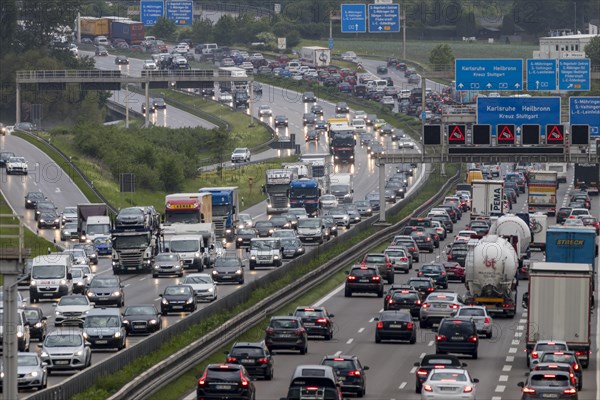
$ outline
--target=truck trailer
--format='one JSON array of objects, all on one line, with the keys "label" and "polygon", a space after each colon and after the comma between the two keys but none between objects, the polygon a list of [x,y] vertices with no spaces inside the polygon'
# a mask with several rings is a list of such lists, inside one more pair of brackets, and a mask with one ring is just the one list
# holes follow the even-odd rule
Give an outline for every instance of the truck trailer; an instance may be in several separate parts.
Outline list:
[{"label": "truck trailer", "polygon": [[556,199],[558,183],[557,175],[557,171],[530,171],[528,177],[528,209],[529,213],[541,212],[551,216],[556,216]]},{"label": "truck trailer", "polygon": [[307,46],[301,48],[300,53],[300,60],[304,66],[305,65],[315,68],[320,68],[329,67],[331,60],[331,53],[330,49],[324,47],[314,46]]},{"label": "truck trailer", "polygon": [[209,193],[212,197],[212,202],[213,222],[215,226],[215,234],[217,239],[223,239],[229,242],[233,242],[235,237],[235,229],[238,220],[239,206],[239,202],[238,187],[206,187],[199,189],[199,193]]},{"label": "truck trailer", "polygon": [[505,211],[503,206],[504,182],[499,180],[471,180],[472,200],[471,218],[479,216],[499,216],[503,215]]},{"label": "truck trailer", "polygon": [[98,236],[107,236],[110,234],[111,224],[107,205],[103,203],[89,203],[87,204],[79,204],[77,207],[77,229],[79,237],[79,241],[90,243]]},{"label": "truck trailer", "polygon": [[574,181],[574,185],[575,189],[584,189],[591,195],[598,195],[600,187],[600,170],[598,164],[575,164]]},{"label": "truck trailer", "polygon": [[267,197],[267,214],[286,213],[289,209],[288,193],[291,181],[295,178],[294,172],[290,169],[270,169],[266,171],[266,183],[263,188],[263,192]]}]

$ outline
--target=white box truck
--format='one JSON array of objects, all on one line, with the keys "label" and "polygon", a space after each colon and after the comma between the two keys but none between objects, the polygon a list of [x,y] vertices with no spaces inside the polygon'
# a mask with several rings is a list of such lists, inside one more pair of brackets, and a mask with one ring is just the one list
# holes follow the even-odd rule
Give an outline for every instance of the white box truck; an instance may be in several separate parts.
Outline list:
[{"label": "white box truck", "polygon": [[472,197],[472,203],[471,218],[478,216],[500,216],[506,211],[503,206],[504,182],[499,180],[473,180],[471,183],[473,196]]},{"label": "white box truck", "polygon": [[300,51],[300,60],[302,64],[310,67],[317,68],[322,68],[330,66],[331,57],[331,53],[330,49],[324,47],[312,46],[308,46],[306,47],[302,47]]},{"label": "white box truck", "polygon": [[590,333],[590,322],[592,299],[592,264],[571,264],[547,262],[532,262],[529,273],[529,286],[527,308],[528,315],[527,320],[526,349],[529,356],[536,342],[540,340],[558,340],[565,341],[571,351],[575,351],[583,367],[588,368],[591,344]]}]

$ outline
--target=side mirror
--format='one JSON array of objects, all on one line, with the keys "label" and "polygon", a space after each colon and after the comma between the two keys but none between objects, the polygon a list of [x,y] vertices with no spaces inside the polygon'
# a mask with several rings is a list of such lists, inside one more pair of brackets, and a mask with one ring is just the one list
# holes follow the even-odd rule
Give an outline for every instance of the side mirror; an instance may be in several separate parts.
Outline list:
[{"label": "side mirror", "polygon": [[474,382],[472,383],[479,383],[479,379],[475,378],[471,380]]},{"label": "side mirror", "polygon": [[379,317],[376,317],[372,320],[376,321],[379,321]]},{"label": "side mirror", "polygon": [[525,382],[519,382],[517,385],[518,387],[523,388],[525,386],[524,383]]},{"label": "side mirror", "polygon": [[72,280],[73,278],[72,279],[72,274],[71,273],[67,273],[67,280]]},{"label": "side mirror", "polygon": [[58,303],[57,302],[53,302],[52,305],[54,307],[56,307]]},{"label": "side mirror", "polygon": [[419,272],[419,271],[418,267],[416,270],[415,268],[415,272]]},{"label": "side mirror", "polygon": [[46,321],[48,318],[45,316],[44,315],[41,319],[41,321]]},{"label": "side mirror", "polygon": [[163,295],[164,294],[159,294],[159,298],[160,296],[162,299]]},{"label": "side mirror", "polygon": [[369,370],[370,369],[369,366],[363,366],[363,370]]},{"label": "side mirror", "polygon": [[334,316],[334,314],[329,314],[328,316],[329,318],[333,318]]},{"label": "side mirror", "polygon": [[462,363],[462,367],[467,367],[468,366],[467,363]]},{"label": "side mirror", "polygon": [[413,365],[416,367],[420,367],[420,363],[419,362],[415,362]]},{"label": "side mirror", "polygon": [[120,289],[121,288],[124,288],[124,285],[123,284],[119,284]]},{"label": "side mirror", "polygon": [[85,343],[85,347],[91,347],[91,343],[86,341]]}]

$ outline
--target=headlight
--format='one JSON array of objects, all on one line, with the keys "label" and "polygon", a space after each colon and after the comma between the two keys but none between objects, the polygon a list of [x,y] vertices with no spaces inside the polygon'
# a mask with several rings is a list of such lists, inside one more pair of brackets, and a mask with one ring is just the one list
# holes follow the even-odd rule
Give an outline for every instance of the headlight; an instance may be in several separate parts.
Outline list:
[{"label": "headlight", "polygon": [[43,218],[42,220],[41,217],[39,221],[40,223],[44,223],[45,222]]},{"label": "headlight", "polygon": [[175,265],[174,267],[175,269],[179,269],[182,267],[179,265]]},{"label": "headlight", "polygon": [[129,321],[126,319],[124,319],[123,322],[125,324],[129,324]]},{"label": "headlight", "polygon": [[116,291],[111,295],[119,297],[120,295],[121,297],[121,293],[120,291]]},{"label": "headlight", "polygon": [[25,201],[28,203],[29,203],[33,202],[30,200]]},{"label": "headlight", "polygon": [[192,304],[194,301],[195,300],[194,297],[190,297],[190,298],[186,300],[186,304]]},{"label": "headlight", "polygon": [[113,336],[116,338],[120,338],[121,337],[121,333],[122,332],[119,331],[115,332]]},{"label": "headlight", "polygon": [[[42,357],[49,357],[49,355],[46,351],[42,351],[40,355]],[[85,338],[85,333],[84,336]]]},{"label": "headlight", "polygon": [[57,316],[61,315],[61,312],[59,311],[55,311],[55,313]]},{"label": "headlight", "polygon": [[36,286],[36,282],[37,281],[33,280],[30,282],[30,286]]},{"label": "headlight", "polygon": [[0,378],[2,378],[3,379],[5,374],[3,373],[5,372],[0,372]]},{"label": "headlight", "polygon": [[20,331],[19,332],[18,331],[16,335],[18,338],[22,338],[24,335],[24,333]]},{"label": "headlight", "polygon": [[155,319],[153,319],[149,321],[149,324],[153,325],[158,323],[159,322]]},{"label": "headlight", "polygon": [[154,269],[158,270],[159,268],[160,270],[160,266],[156,265],[155,264]]},{"label": "headlight", "polygon": [[271,234],[275,231],[273,229],[269,229],[269,233]]},{"label": "headlight", "polygon": [[369,208],[368,207],[367,212],[372,212],[372,210],[373,209]]},{"label": "headlight", "polygon": [[83,337],[86,339],[90,338],[89,337],[89,335],[85,332],[83,332]]},{"label": "headlight", "polygon": [[240,237],[238,237],[237,240],[238,241],[240,242],[244,240]]},{"label": "headlight", "polygon": [[213,287],[209,287],[211,288],[208,288],[208,292],[210,293],[214,292],[214,288]]},{"label": "headlight", "polygon": [[55,223],[59,223],[59,219],[58,218],[54,220]]},{"label": "headlight", "polygon": [[81,356],[83,355],[83,351],[79,350],[81,351],[78,351],[74,354],[77,356]]},{"label": "headlight", "polygon": [[37,322],[34,326],[36,328],[40,328],[42,327],[42,323],[41,322]]},{"label": "headlight", "polygon": [[274,257],[274,261],[275,260],[279,259],[279,256],[275,255]]},{"label": "headlight", "polygon": [[165,298],[162,299],[162,304],[166,304],[165,305],[169,304],[169,301]]},{"label": "headlight", "polygon": [[217,270],[213,270],[212,273],[212,275],[218,275],[218,271]]},{"label": "headlight", "polygon": [[77,281],[77,286],[83,286],[84,284],[84,282],[83,281],[79,281],[78,283]]},{"label": "headlight", "polygon": [[95,295],[95,293],[91,291],[88,291],[86,295],[89,297],[94,297]]},{"label": "headlight", "polygon": [[257,257],[253,255],[249,258],[252,260],[255,260],[256,258]]},{"label": "headlight", "polygon": [[225,232],[229,234],[230,233],[232,232],[231,229],[226,229],[226,231]]},{"label": "headlight", "polygon": [[197,252],[193,255],[196,257],[200,257],[200,253],[198,252]]},{"label": "headlight", "polygon": [[242,270],[241,269],[237,269],[239,270],[236,270],[235,274],[238,275],[242,274]]}]

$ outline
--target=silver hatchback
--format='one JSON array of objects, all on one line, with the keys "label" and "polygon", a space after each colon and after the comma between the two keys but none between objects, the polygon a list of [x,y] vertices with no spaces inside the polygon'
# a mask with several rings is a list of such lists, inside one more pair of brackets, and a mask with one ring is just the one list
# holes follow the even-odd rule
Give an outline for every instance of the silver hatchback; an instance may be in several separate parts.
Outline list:
[{"label": "silver hatchback", "polygon": [[77,329],[63,329],[50,332],[41,346],[41,351],[40,355],[43,361],[48,363],[47,367],[49,375],[52,371],[61,370],[82,370],[91,365],[91,353],[90,344],[85,341],[81,330]]},{"label": "silver hatchback", "polygon": [[460,295],[452,292],[447,292],[437,291],[429,295],[423,303],[420,310],[420,314],[419,318],[420,322],[420,328],[426,328],[430,327],[435,323],[439,323],[443,318],[455,316],[459,308],[463,305],[463,301]]}]

